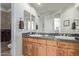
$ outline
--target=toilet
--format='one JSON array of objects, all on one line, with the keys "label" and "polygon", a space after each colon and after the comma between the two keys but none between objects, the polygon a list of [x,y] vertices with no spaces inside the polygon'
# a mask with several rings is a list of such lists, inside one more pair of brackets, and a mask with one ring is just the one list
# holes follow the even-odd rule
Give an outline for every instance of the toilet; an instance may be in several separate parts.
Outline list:
[{"label": "toilet", "polygon": [[8,44],[8,48],[11,48],[11,44],[12,43]]}]

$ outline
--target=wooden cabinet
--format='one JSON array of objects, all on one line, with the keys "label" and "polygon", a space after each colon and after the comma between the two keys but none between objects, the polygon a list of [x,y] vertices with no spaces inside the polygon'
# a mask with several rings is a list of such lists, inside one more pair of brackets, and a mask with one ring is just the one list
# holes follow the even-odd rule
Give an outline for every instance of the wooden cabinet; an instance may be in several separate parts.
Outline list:
[{"label": "wooden cabinet", "polygon": [[26,37],[28,38],[23,38],[23,55],[28,56],[79,56],[79,43],[69,42],[67,42],[63,41],[65,42],[61,41],[49,40],[48,40],[40,38],[36,38],[32,37],[34,38],[30,37]]}]

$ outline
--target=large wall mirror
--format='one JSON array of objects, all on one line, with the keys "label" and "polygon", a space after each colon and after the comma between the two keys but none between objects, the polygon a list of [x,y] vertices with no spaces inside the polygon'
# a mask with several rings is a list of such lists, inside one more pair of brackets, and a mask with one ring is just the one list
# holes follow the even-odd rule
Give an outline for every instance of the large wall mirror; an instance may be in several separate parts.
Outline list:
[{"label": "large wall mirror", "polygon": [[25,25],[25,29],[29,31],[31,30],[31,31],[35,30],[35,16],[34,15],[30,15],[30,13],[24,10],[24,17]]},{"label": "large wall mirror", "polygon": [[26,30],[30,30],[30,25],[31,27],[30,22],[30,13],[24,10],[24,15],[25,27]]},{"label": "large wall mirror", "polygon": [[33,15],[31,15],[31,29],[34,30],[35,30],[35,16]]},{"label": "large wall mirror", "polygon": [[61,14],[59,13],[55,15],[54,22],[54,29],[55,33],[60,33],[61,31],[61,16],[60,18]]}]

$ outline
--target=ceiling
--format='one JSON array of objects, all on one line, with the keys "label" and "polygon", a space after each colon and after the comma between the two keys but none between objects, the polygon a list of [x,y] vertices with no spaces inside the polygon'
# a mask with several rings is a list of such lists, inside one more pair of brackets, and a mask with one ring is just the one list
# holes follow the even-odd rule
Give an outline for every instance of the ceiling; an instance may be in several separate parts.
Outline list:
[{"label": "ceiling", "polygon": [[12,9],[11,8],[11,3],[1,3],[1,8],[2,8],[6,10]]},{"label": "ceiling", "polygon": [[[57,11],[65,9],[75,4],[73,3],[41,3],[41,5],[39,5],[36,3],[29,3],[31,6],[35,8],[38,14],[44,14],[49,13],[53,12],[51,13],[56,12],[57,12]],[[11,3],[1,3],[1,7],[5,9],[5,10],[9,10],[11,7]]]},{"label": "ceiling", "polygon": [[57,11],[65,9],[75,4],[73,3],[41,3],[41,5],[39,5],[36,3],[29,3],[31,6],[35,8],[39,15],[40,14],[44,14],[49,12],[49,13],[53,12],[51,13],[56,12],[57,12]]}]

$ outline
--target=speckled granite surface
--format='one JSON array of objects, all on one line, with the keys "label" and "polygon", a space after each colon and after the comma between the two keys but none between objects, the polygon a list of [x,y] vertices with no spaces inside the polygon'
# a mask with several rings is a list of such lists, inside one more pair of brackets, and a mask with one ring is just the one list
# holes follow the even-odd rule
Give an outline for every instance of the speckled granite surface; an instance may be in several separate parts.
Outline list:
[{"label": "speckled granite surface", "polygon": [[49,36],[39,36],[41,37],[37,36],[39,37],[35,36],[30,36],[26,34],[23,34],[22,36],[23,38],[27,38],[27,37],[40,39],[47,40],[52,40],[61,41],[68,42],[79,43],[79,40],[74,40],[76,39],[72,40],[60,39],[58,39],[51,35]]}]

